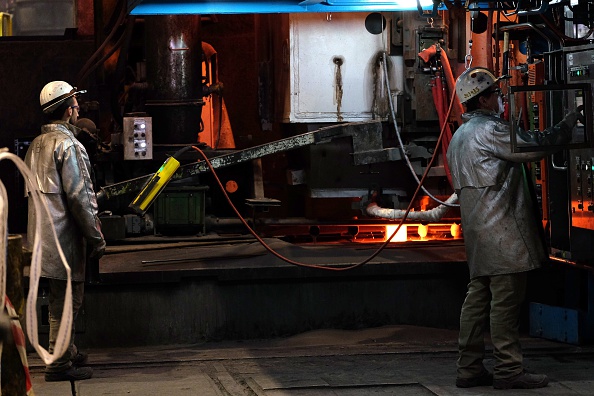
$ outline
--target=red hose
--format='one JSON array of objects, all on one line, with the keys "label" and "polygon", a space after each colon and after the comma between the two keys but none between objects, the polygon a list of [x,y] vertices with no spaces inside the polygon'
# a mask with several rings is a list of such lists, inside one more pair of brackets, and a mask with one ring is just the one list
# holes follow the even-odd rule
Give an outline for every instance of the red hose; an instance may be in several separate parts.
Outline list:
[{"label": "red hose", "polygon": [[[440,60],[442,64],[446,79],[448,88],[450,92],[455,92],[455,81],[448,57],[443,48],[440,48]],[[432,46],[420,52],[420,53],[417,55],[427,63],[429,63],[429,60],[437,54],[437,49],[436,45],[432,45]],[[453,111],[454,115],[459,126],[462,124],[461,114],[463,114],[464,110],[460,102],[456,96]]]},{"label": "red hose", "polygon": [[[450,107],[459,126],[463,124],[461,116],[464,112],[462,105],[456,95],[452,94],[452,99],[453,103],[448,104],[448,94],[441,81],[441,76],[438,76],[432,89],[435,105],[438,113],[441,130],[443,128],[443,135],[441,145],[443,157],[444,169],[450,185],[453,186],[450,170],[448,165],[446,153],[452,138],[452,132],[448,123],[447,116],[448,118]],[[454,93],[456,84],[448,57],[443,48],[440,48],[439,54],[442,67],[448,88],[450,92]],[[428,64],[432,57],[437,56],[437,45],[432,46],[420,52],[418,56]]]},{"label": "red hose", "polygon": [[[448,109],[448,93],[446,88],[444,87],[443,86],[441,92],[443,97],[442,101],[443,105],[443,110],[444,118],[447,120],[444,122],[447,122]],[[452,132],[449,124],[448,124],[445,135],[444,136],[446,148],[446,151],[452,138]]]},{"label": "red hose", "polygon": [[447,93],[442,84],[441,76],[437,75],[432,86],[432,91],[435,105],[438,115],[439,123],[441,128],[444,128],[444,131],[441,143],[441,147],[444,169],[449,183],[453,188],[453,183],[447,159],[447,152],[452,136],[451,130],[447,120],[448,104]]}]

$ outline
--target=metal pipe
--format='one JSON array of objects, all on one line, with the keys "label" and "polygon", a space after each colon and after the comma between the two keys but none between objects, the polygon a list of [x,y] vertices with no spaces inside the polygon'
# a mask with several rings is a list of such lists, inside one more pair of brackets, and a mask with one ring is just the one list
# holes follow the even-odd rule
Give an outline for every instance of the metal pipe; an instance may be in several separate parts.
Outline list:
[{"label": "metal pipe", "polygon": [[[440,205],[432,209],[425,211],[410,211],[407,216],[407,220],[415,220],[435,222],[441,220],[449,209],[449,207],[445,205]],[[406,212],[405,210],[381,208],[374,203],[371,204],[366,207],[366,212],[369,216],[389,219],[402,219]],[[458,197],[456,193],[454,193],[444,202],[450,206],[458,202]]]},{"label": "metal pipe", "polygon": [[204,103],[202,99],[202,47],[200,31],[201,15],[152,15],[145,17],[145,38],[147,51],[146,58],[147,78],[150,88],[150,99],[146,104],[148,112],[153,118],[153,140],[155,144],[191,144],[197,142],[200,129],[202,107]]}]

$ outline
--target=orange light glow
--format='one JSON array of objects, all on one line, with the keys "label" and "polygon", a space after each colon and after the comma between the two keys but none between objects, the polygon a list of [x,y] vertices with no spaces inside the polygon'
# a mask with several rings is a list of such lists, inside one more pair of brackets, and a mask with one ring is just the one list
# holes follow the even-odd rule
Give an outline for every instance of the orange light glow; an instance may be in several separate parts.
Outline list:
[{"label": "orange light glow", "polygon": [[450,234],[455,238],[459,238],[461,235],[461,228],[460,224],[454,223],[451,226],[450,230]]},{"label": "orange light glow", "polygon": [[[406,225],[402,225],[395,236],[390,240],[391,244],[393,242],[406,242],[407,240],[407,227]],[[386,240],[396,231],[397,227],[397,225],[387,225],[386,228],[385,236]]]},{"label": "orange light glow", "polygon": [[[462,239],[462,232],[461,225],[457,223],[431,223],[427,224],[417,223],[407,223],[400,227],[397,234],[389,242],[412,242],[416,243],[420,242],[437,241],[450,241]],[[358,232],[352,240],[358,243],[369,243],[386,242],[392,235],[398,226],[398,222],[393,224],[362,225],[358,226]]]},{"label": "orange light glow", "polygon": [[429,226],[427,225],[419,224],[417,230],[418,235],[423,239],[427,237],[429,230]]}]

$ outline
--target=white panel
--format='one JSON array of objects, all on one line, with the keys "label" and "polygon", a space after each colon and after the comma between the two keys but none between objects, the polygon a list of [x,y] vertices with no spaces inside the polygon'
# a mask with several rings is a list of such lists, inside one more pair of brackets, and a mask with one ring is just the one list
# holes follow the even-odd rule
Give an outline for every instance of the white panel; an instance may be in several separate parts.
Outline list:
[{"label": "white panel", "polygon": [[[374,78],[383,69],[376,67],[376,60],[389,45],[389,23],[382,34],[375,35],[368,32],[365,27],[365,19],[369,13],[337,13],[331,14],[314,13],[310,14],[291,14],[289,20],[290,73],[289,100],[290,107],[285,109],[284,121],[295,122],[323,122],[360,121],[372,118],[371,108],[373,104]],[[342,79],[342,100],[338,101],[337,84],[339,71]],[[339,67],[335,62],[338,58],[343,62]],[[392,77],[392,86],[398,86]]]},{"label": "white panel", "polygon": [[148,160],[153,158],[152,131],[152,117],[144,116],[129,116],[123,118],[123,132],[124,160]]}]

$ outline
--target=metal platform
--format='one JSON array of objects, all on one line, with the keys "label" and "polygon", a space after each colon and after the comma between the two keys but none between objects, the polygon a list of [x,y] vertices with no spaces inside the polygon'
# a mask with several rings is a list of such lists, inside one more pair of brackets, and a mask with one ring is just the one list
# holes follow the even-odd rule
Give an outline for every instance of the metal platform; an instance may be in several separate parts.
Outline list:
[{"label": "metal platform", "polygon": [[87,285],[83,310],[77,322],[77,343],[82,346],[105,347],[194,343],[206,340],[250,339],[288,335],[319,328],[349,329],[392,324],[410,324],[446,328],[458,327],[459,313],[466,291],[468,276],[463,243],[453,240],[448,243],[406,243],[384,249],[370,262],[355,269],[340,270],[365,260],[376,251],[380,244],[341,243],[296,245],[277,239],[264,239],[268,246],[291,260],[335,269],[331,270],[307,268],[287,263],[271,254],[254,238],[232,237],[225,241],[218,237],[212,240],[172,239],[168,243],[144,240],[124,246],[110,246],[100,263],[100,283]]},{"label": "metal platform", "polygon": [[270,253],[265,247],[252,236],[232,236],[228,237],[214,236],[215,237],[182,238],[145,237],[120,246],[110,246],[100,263],[100,280],[102,284],[125,283],[176,282],[184,278],[214,277],[221,280],[237,280],[317,278],[335,277],[399,275],[414,275],[442,273],[450,273],[453,266],[466,263],[463,241],[459,240],[432,242],[433,241],[391,244],[368,263],[352,270],[344,270],[366,259],[380,249],[381,241],[375,244],[368,244],[343,242],[294,244],[275,238],[267,238],[263,241],[273,250],[285,257],[303,264],[321,266],[329,269],[313,269],[288,263]]}]

